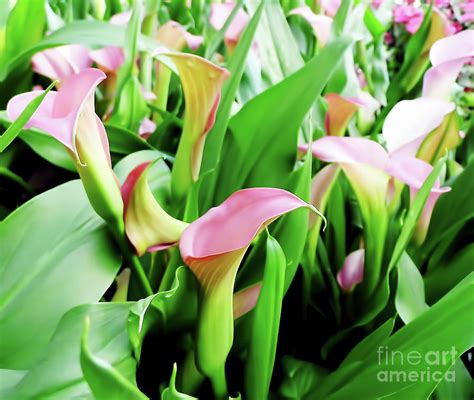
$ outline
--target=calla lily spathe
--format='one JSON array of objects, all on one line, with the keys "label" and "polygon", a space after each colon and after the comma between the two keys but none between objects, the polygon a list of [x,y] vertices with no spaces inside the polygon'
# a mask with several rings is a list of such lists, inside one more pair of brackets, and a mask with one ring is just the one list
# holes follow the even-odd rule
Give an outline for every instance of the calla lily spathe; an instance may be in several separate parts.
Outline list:
[{"label": "calla lily spathe", "polygon": [[124,214],[125,230],[128,238],[135,248],[136,252],[139,256],[143,255],[146,251],[152,252],[165,249],[174,245],[178,242],[181,235],[188,224],[174,218],[167,214],[156,200],[153,195],[148,184],[147,177],[148,172],[153,164],[148,161],[136,167],[128,176],[121,189],[124,205]]},{"label": "calla lily spathe", "polygon": [[172,172],[172,190],[174,197],[180,199],[184,197],[192,183],[197,179],[199,174],[206,135],[214,124],[217,110],[220,99],[222,85],[229,75],[228,71],[200,57],[191,54],[175,53],[162,54],[169,58],[178,70],[185,98],[185,112],[182,135],[179,144]]},{"label": "calla lily spathe", "polygon": [[329,39],[331,31],[332,23],[333,21],[331,17],[324,15],[316,14],[312,11],[310,7],[306,6],[302,6],[294,9],[290,11],[288,15],[298,15],[305,19],[311,26],[320,46],[322,47],[325,46]]},{"label": "calla lily spathe", "polygon": [[[57,92],[49,92],[42,103],[27,123],[26,127],[34,127],[42,130],[50,134],[65,146],[76,161],[76,166],[92,206],[99,215],[107,221],[117,224],[119,230],[123,229],[122,217],[123,205],[115,175],[112,170],[107,136],[102,122],[95,113],[94,100],[94,95],[97,85],[106,78],[105,74],[100,70],[90,68],[66,78]],[[43,91],[34,91],[18,95],[11,99],[6,107],[8,116],[12,121],[17,118],[33,98],[37,97]]]},{"label": "calla lily spathe", "polygon": [[52,80],[63,80],[74,74],[91,67],[92,61],[88,49],[80,45],[66,45],[64,46],[54,47],[35,54],[32,58],[32,67],[33,71]]},{"label": "calla lily spathe", "polygon": [[[224,40],[227,47],[231,52],[238,42],[243,31],[249,22],[250,19],[247,13],[241,8],[240,8],[224,34]],[[223,29],[222,28],[229,17],[232,11],[235,6],[235,2],[229,2],[227,3],[214,3],[211,5],[210,24],[217,30]]]},{"label": "calla lily spathe", "polygon": [[346,130],[350,120],[359,107],[368,107],[363,100],[355,97],[347,97],[334,93],[328,93],[324,97],[328,104],[328,109],[326,114],[325,123],[326,133],[331,136],[343,136]]},{"label": "calla lily spathe", "polygon": [[346,292],[351,292],[355,286],[363,281],[364,267],[365,249],[360,249],[350,253],[347,256],[341,269],[337,275],[337,281],[340,287]]},{"label": "calla lily spathe", "polygon": [[430,51],[430,59],[432,66],[425,74],[423,84],[423,96],[449,100],[453,86],[461,70],[462,66],[474,58],[474,30],[470,29],[458,33],[440,40],[434,43]]},{"label": "calla lily spathe", "polygon": [[201,291],[200,318],[197,331],[196,363],[201,372],[212,379],[217,379],[223,372],[225,362],[233,341],[233,287],[238,268],[248,248],[253,240],[263,229],[280,216],[293,210],[304,207],[319,213],[316,209],[289,192],[273,188],[253,188],[239,191],[233,194],[219,206],[211,209],[205,214],[186,228],[179,242],[180,251],[184,261],[190,268],[200,283]]}]

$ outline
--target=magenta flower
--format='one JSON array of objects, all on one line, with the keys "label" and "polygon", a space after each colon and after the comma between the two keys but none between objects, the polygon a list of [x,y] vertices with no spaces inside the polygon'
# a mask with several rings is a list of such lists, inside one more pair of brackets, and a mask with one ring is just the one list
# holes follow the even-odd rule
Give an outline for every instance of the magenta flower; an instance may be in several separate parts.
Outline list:
[{"label": "magenta flower", "polygon": [[87,49],[79,45],[66,45],[48,49],[36,54],[32,57],[32,68],[34,72],[47,77],[52,80],[59,80],[61,81],[88,68],[92,65],[92,61],[90,57]]},{"label": "magenta flower", "polygon": [[393,10],[394,22],[396,23],[405,25],[406,30],[413,35],[418,30],[423,20],[424,16],[423,11],[411,4],[406,5],[396,5]]},{"label": "magenta flower", "polygon": [[[112,170],[107,136],[102,122],[95,113],[94,100],[94,94],[97,86],[106,76],[102,71],[90,68],[70,76],[65,79],[57,92],[49,92],[40,106],[26,124],[27,128],[32,127],[40,129],[50,134],[64,145],[77,162],[76,166],[92,206],[101,217],[122,227],[122,214],[123,206],[116,178]],[[43,91],[34,91],[14,96],[7,105],[7,115],[12,121],[17,118],[33,98],[37,97]]]}]

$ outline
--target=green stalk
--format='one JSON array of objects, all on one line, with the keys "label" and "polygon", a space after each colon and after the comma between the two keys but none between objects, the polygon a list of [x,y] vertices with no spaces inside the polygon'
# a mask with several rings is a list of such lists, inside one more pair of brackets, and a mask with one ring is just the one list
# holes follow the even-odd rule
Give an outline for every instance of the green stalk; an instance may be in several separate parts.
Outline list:
[{"label": "green stalk", "polygon": [[131,248],[129,244],[125,238],[124,233],[123,223],[121,221],[113,225],[109,225],[112,233],[121,251],[123,256],[126,260],[129,265],[136,273],[143,288],[146,295],[148,296],[153,295],[153,291],[147,277],[145,272],[138,258],[134,253]]},{"label": "green stalk", "polygon": [[360,40],[356,42],[356,49],[358,62],[361,69],[364,74],[366,82],[367,82],[367,86],[371,95],[374,95],[373,84],[372,78],[370,72],[368,65],[366,49],[362,40]]},{"label": "green stalk", "polygon": [[[156,76],[156,80],[154,88],[154,94],[156,95],[156,99],[153,103],[154,106],[162,110],[166,111],[167,107],[169,87],[172,71],[163,64],[161,62],[157,67]],[[157,111],[153,115],[154,122],[158,125],[164,121],[162,117]]]},{"label": "green stalk", "polygon": [[212,386],[215,397],[218,400],[223,400],[228,398],[228,393],[226,380],[225,376],[225,372],[224,368],[222,368],[217,371],[213,376],[209,377],[211,381]]}]

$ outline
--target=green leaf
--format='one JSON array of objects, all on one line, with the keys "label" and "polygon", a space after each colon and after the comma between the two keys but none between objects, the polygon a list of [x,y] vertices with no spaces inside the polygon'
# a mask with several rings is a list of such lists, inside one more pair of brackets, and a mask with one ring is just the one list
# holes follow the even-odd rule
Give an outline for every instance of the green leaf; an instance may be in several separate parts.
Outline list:
[{"label": "green leaf", "polygon": [[81,341],[85,317],[89,316],[91,323],[91,328],[89,336],[89,344],[91,352],[110,365],[131,383],[135,385],[136,362],[131,356],[131,349],[126,329],[127,320],[131,303],[99,303],[79,306],[66,313],[59,323],[51,341],[44,350],[39,361],[29,370],[7,398],[18,399],[47,399],[51,400],[80,399],[94,400],[94,397],[81,369],[80,355]]},{"label": "green leaf", "polygon": [[433,271],[429,271],[424,277],[426,292],[426,298],[428,303],[431,304],[443,296],[470,273],[473,271],[474,265],[474,244],[471,244],[460,250],[454,255],[442,262]]},{"label": "green leaf", "polygon": [[474,218],[474,203],[471,195],[474,190],[474,162],[470,162],[462,173],[457,177],[452,185],[452,190],[448,193],[442,195],[438,200],[432,215],[428,232],[427,237],[420,250],[421,258],[424,261],[428,256],[432,254],[440,243],[446,242],[456,234],[465,225],[467,221]]},{"label": "green leaf", "polygon": [[228,142],[221,162],[219,179],[220,183],[217,194],[217,203],[221,202],[233,192],[245,186],[264,186],[283,187],[293,168],[296,155],[298,132],[306,114],[320,94],[331,74],[333,69],[350,43],[349,39],[343,38],[327,45],[320,54],[307,63],[302,69],[248,102],[230,121],[231,134],[227,135]]},{"label": "green leaf", "polygon": [[[8,16],[5,36],[5,48],[0,61],[2,65],[6,64],[20,52],[28,48],[38,42],[42,36],[45,25],[45,0],[18,0],[15,6]],[[28,27],[28,34],[26,34],[20,27]]]},{"label": "green leaf", "polygon": [[178,392],[176,388],[176,381],[177,367],[176,362],[173,366],[173,368],[172,375],[170,379],[169,386],[162,392],[161,397],[162,400],[197,400],[197,398]]},{"label": "green leaf", "polygon": [[20,115],[8,128],[0,138],[0,153],[4,151],[19,134],[25,125],[41,104],[44,99],[49,91],[54,87],[57,82],[56,80],[48,86],[48,87],[42,94],[30,101],[30,102],[25,108]]},{"label": "green leaf", "polygon": [[[364,361],[355,362],[333,373],[319,386],[317,394],[313,399],[325,399],[338,400],[352,398],[422,399],[427,399],[444,375],[458,358],[474,344],[474,336],[469,318],[459,318],[460,315],[470,315],[474,302],[472,294],[474,283],[474,273],[472,273],[437,303],[382,343],[374,354],[370,354]],[[349,378],[341,381],[341,374]],[[430,379],[426,378],[429,372]]]},{"label": "green leaf", "polygon": [[[82,21],[75,21],[68,24],[35,43],[31,43],[30,47],[16,50],[8,62],[0,63],[0,81],[4,81],[7,75],[23,63],[27,62],[33,54],[48,48],[69,44],[79,44],[93,48],[98,47],[115,46],[124,47],[125,40],[126,28],[122,26],[114,25],[107,22],[94,20],[86,20]],[[138,49],[153,52],[164,48],[158,42],[153,39],[139,34],[138,41]],[[28,36],[16,28],[23,36]],[[25,4],[29,0],[24,0]]]},{"label": "green leaf", "polygon": [[253,320],[245,373],[245,380],[246,398],[259,400],[268,398],[270,383],[272,376],[275,359],[284,289],[286,262],[282,248],[274,238],[268,235],[267,242],[266,261],[261,291],[253,315]]},{"label": "green leaf", "polygon": [[[262,2],[243,33],[231,58],[227,67],[230,73],[230,78],[225,81],[222,90],[222,98],[218,109],[214,126],[207,135],[206,139],[201,171],[201,175],[206,172],[215,168],[219,162],[222,146],[227,129],[232,107],[234,102],[245,67],[248,54],[265,4]],[[210,187],[207,191],[207,202],[211,201],[215,189],[217,174],[213,174],[211,177]],[[208,208],[211,205],[207,204]]]},{"label": "green leaf", "polygon": [[132,307],[129,319],[128,331],[137,359],[140,359],[141,347],[144,339],[149,330],[155,327],[159,330],[161,334],[175,332],[193,324],[197,318],[197,286],[194,277],[188,268],[184,267],[179,267],[176,271],[172,288],[166,291],[162,291],[139,301]]},{"label": "green leaf", "polygon": [[87,382],[90,387],[93,394],[96,399],[132,400],[137,400],[148,399],[148,397],[141,393],[137,387],[124,377],[109,363],[93,354],[89,346],[90,317],[86,315],[81,342],[80,363],[82,371]]},{"label": "green leaf", "polygon": [[426,311],[428,307],[425,301],[425,292],[423,279],[418,269],[406,252],[404,252],[401,257],[397,267],[398,277],[398,283],[395,300],[395,305],[398,313],[403,322],[407,324]]},{"label": "green leaf", "polygon": [[136,133],[124,127],[112,124],[106,124],[105,127],[107,132],[108,140],[109,138],[110,151],[117,154],[126,155],[142,150],[154,150],[153,146],[144,140]]},{"label": "green leaf", "polygon": [[0,329],[2,333],[0,344],[0,368],[27,369],[35,362],[50,339],[59,320],[64,313],[76,305],[99,300],[107,289],[113,282],[120,265],[120,260],[106,227],[90,206],[80,181],[73,181],[57,187],[34,198],[15,211],[0,223],[0,273],[2,277],[0,287]]},{"label": "green leaf", "polygon": [[327,373],[325,370],[309,362],[299,360],[289,356],[285,356],[282,360],[283,368],[285,375],[279,389],[279,394],[285,399],[296,400],[300,400],[308,398],[308,396],[317,392],[318,385]]}]

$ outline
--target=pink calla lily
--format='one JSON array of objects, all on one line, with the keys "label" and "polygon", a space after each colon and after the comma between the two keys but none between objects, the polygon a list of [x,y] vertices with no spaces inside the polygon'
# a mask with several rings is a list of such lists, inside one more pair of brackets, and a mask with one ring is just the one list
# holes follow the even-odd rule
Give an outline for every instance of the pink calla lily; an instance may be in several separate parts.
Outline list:
[{"label": "pink calla lily", "polygon": [[[122,226],[121,218],[123,207],[119,189],[115,176],[111,169],[111,163],[107,136],[102,122],[95,113],[94,98],[95,89],[99,83],[105,79],[105,74],[101,70],[91,68],[70,76],[65,79],[57,92],[49,92],[44,100],[25,126],[38,128],[50,134],[64,145],[77,162],[76,166],[92,205],[98,214],[108,221],[110,220]],[[14,96],[7,105],[7,115],[12,121],[17,118],[32,99],[40,95],[43,91],[34,91]]]},{"label": "pink calla lily", "polygon": [[337,275],[337,281],[340,287],[346,292],[351,292],[355,286],[363,281],[364,267],[365,251],[364,249],[360,249],[350,253],[347,256],[341,269]]},{"label": "pink calla lily", "polygon": [[423,84],[423,96],[426,96],[449,100],[453,85],[457,78],[463,65],[471,60],[474,56],[474,30],[470,29],[442,39],[434,43],[430,51],[430,58],[432,66],[425,74]]},{"label": "pink calla lily", "polygon": [[246,314],[255,308],[263,285],[259,282],[235,293],[233,297],[233,316],[234,320],[235,320]]},{"label": "pink calla lily", "polygon": [[316,37],[321,47],[325,46],[328,41],[331,32],[332,22],[332,18],[325,15],[316,14],[312,11],[310,7],[306,6],[302,6],[294,9],[290,11],[289,15],[298,15],[305,19],[311,26]]},{"label": "pink calla lily", "polygon": [[415,156],[419,147],[428,134],[440,125],[443,121],[445,117],[455,109],[454,103],[434,98],[421,97],[413,100],[405,100],[401,101],[395,105],[387,116],[384,123],[382,133],[388,149],[391,153],[396,152]]},{"label": "pink calla lily", "polygon": [[137,254],[140,256],[147,252],[154,252],[176,245],[182,233],[188,224],[174,218],[165,212],[153,196],[147,180],[147,174],[152,165],[149,161],[136,167],[128,176],[122,187],[121,191],[124,204],[124,213],[125,231]]},{"label": "pink calla lily", "polygon": [[[246,12],[240,8],[224,35],[224,40],[226,45],[229,49],[233,49],[238,42],[243,31],[247,25],[250,19]],[[221,30],[236,4],[232,2],[228,3],[214,3],[211,5],[210,24],[217,30]]]},{"label": "pink calla lily", "polygon": [[88,68],[92,65],[92,61],[86,48],[79,45],[66,45],[64,46],[54,47],[35,54],[32,58],[32,68],[34,72],[47,77],[52,80],[58,80],[62,81],[71,75],[76,74],[83,70]]},{"label": "pink calla lily", "polygon": [[321,0],[321,6],[322,8],[328,16],[333,17],[335,16],[341,4],[341,0]]},{"label": "pink calla lily", "polygon": [[193,51],[198,49],[203,42],[203,37],[198,35],[194,35],[186,31],[186,29],[176,21],[169,21],[161,26],[158,30],[156,35],[156,39],[163,45],[169,49],[179,51],[183,50],[186,46]]},{"label": "pink calla lily", "polygon": [[273,188],[253,188],[239,191],[233,194],[219,206],[211,209],[205,214],[186,228],[181,237],[179,245],[183,260],[190,268],[200,283],[202,295],[200,309],[200,317],[197,334],[197,365],[201,372],[212,379],[219,379],[223,371],[226,359],[233,343],[233,287],[238,268],[248,248],[255,237],[268,225],[280,216],[293,210],[304,207],[319,212],[313,207],[287,191]]},{"label": "pink calla lily", "polygon": [[365,102],[361,99],[353,97],[345,97],[335,93],[328,93],[324,97],[328,104],[328,110],[326,114],[325,123],[326,133],[331,136],[343,136],[346,130],[350,120],[359,107],[363,107],[368,108]]}]

